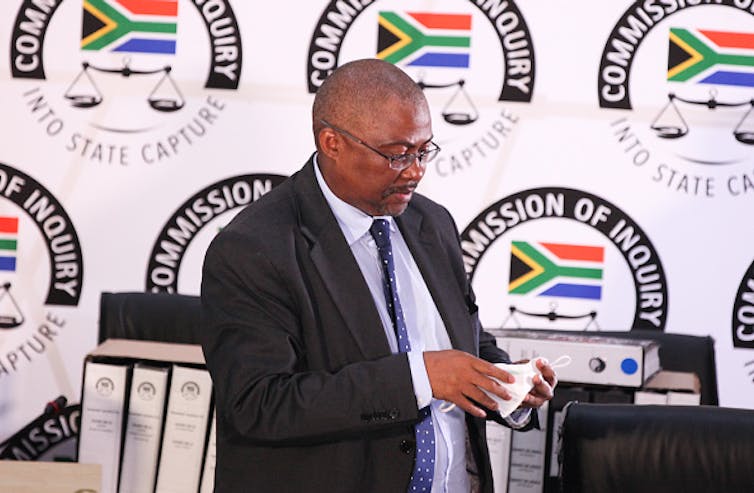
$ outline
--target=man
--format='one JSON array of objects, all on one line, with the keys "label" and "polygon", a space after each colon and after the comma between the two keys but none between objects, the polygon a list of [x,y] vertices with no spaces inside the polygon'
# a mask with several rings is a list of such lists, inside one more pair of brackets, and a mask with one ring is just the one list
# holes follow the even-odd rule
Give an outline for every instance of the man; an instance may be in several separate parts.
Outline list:
[{"label": "man", "polygon": [[[494,415],[497,404],[482,389],[507,399],[509,394],[492,377],[511,383],[512,377],[489,362],[508,361],[491,336],[480,329],[473,294],[463,267],[455,224],[446,209],[413,192],[435,152],[428,105],[420,88],[401,69],[380,60],[360,60],[341,66],[322,84],[313,104],[313,126],[317,152],[298,173],[242,212],[215,238],[206,255],[202,286],[204,352],[215,386],[218,430],[216,492],[375,492],[492,490],[489,456],[485,442],[485,417]],[[535,408],[551,397],[556,381],[552,368],[541,364],[542,375],[522,406]],[[506,421],[511,426],[531,426],[527,410]]]}]

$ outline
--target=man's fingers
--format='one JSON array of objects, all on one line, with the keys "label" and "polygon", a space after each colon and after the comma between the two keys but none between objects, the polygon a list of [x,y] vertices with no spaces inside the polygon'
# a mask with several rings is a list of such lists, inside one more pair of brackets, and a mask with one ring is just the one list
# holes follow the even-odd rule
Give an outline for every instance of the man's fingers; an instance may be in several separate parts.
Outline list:
[{"label": "man's fingers", "polygon": [[452,401],[455,403],[455,404],[466,412],[472,415],[482,418],[486,417],[486,412],[482,409],[477,406],[471,401],[463,396],[460,397]]},{"label": "man's fingers", "polygon": [[545,400],[550,400],[553,396],[553,389],[549,383],[540,376],[538,375],[533,378],[533,383],[535,384],[530,393],[533,396]]},{"label": "man's fingers", "polygon": [[458,393],[452,395],[445,398],[446,402],[451,402],[466,412],[472,415],[484,418],[486,416],[486,412],[478,406],[477,406],[475,402],[462,393]]},{"label": "man's fingers", "polygon": [[[493,411],[497,410],[499,406],[495,400],[484,392],[481,388],[475,385],[472,385],[463,390],[465,397],[472,399],[481,405]],[[505,397],[500,398],[509,399],[507,392],[503,391]],[[501,389],[501,387],[493,382],[494,385]]]},{"label": "man's fingers", "polygon": [[474,369],[481,374],[491,376],[496,378],[504,383],[512,383],[515,381],[515,377],[506,371],[499,368],[493,364],[482,360],[477,360]]},{"label": "man's fingers", "polygon": [[[484,417],[485,413],[481,406],[493,410],[499,410],[498,400],[511,400],[511,395],[504,385],[515,382],[515,377],[508,372],[499,368],[493,364],[466,353],[455,350],[425,351],[424,356],[425,365],[432,389],[433,397],[453,403],[471,415]],[[539,378],[539,388],[531,390],[530,405],[539,405],[551,396],[552,391],[547,379],[555,377],[548,367],[543,370],[544,378]]]},{"label": "man's fingers", "polygon": [[521,407],[526,408],[537,408],[544,404],[545,399],[538,398],[528,393],[521,405]]},{"label": "man's fingers", "polygon": [[[480,375],[473,381],[475,388],[485,390],[504,400],[507,400],[511,399],[510,393],[499,383],[485,375]],[[472,396],[471,397],[487,407],[490,407],[486,401],[481,401]],[[488,396],[479,389],[479,393],[485,396],[490,401],[494,402],[494,399]],[[490,408],[497,410],[496,406],[495,408]]]},{"label": "man's fingers", "polygon": [[544,361],[538,360],[537,364],[542,376],[546,382],[550,385],[551,389],[555,388],[557,384],[557,378],[556,374],[554,370],[550,365],[543,362]]}]

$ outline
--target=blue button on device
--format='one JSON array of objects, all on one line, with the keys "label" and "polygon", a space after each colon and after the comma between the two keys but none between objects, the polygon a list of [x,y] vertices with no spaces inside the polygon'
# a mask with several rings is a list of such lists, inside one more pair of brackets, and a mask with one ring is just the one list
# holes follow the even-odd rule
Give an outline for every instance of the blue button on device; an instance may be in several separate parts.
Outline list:
[{"label": "blue button on device", "polygon": [[624,373],[628,375],[631,375],[637,372],[638,368],[638,364],[636,360],[632,358],[625,358],[621,363],[621,368]]}]

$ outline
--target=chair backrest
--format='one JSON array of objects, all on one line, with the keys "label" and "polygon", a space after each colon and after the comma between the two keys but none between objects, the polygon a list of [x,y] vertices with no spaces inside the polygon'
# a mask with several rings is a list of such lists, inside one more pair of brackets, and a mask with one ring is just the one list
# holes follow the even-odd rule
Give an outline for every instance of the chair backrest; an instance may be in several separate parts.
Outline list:
[{"label": "chair backrest", "polygon": [[640,406],[616,404],[589,404],[573,403],[567,407],[562,429],[561,468],[562,492],[567,493],[617,492],[624,493],[641,492],[686,493],[737,492],[754,491],[754,468],[751,463],[754,440],[754,410],[723,408],[711,406]]},{"label": "chair backrest", "polygon": [[100,313],[98,343],[110,338],[134,339],[167,342],[198,344],[201,307],[200,298],[196,296],[162,293],[130,292],[113,293],[103,292],[100,299]]}]

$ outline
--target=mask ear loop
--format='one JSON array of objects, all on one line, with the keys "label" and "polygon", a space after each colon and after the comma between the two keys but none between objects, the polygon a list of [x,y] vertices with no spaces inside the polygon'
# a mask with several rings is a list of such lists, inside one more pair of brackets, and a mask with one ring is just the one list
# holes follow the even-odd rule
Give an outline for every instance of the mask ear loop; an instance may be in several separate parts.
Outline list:
[{"label": "mask ear loop", "polygon": [[[570,355],[564,354],[559,357],[553,362],[548,364],[553,369],[565,367],[572,363],[572,359]],[[543,360],[546,364],[549,361],[545,358],[537,358]]]},{"label": "mask ear loop", "polygon": [[[553,369],[567,366],[572,363],[572,359],[570,355],[565,354],[558,357],[553,363],[549,363],[547,359],[542,357],[531,360],[535,363],[538,359],[549,365]],[[452,411],[456,406],[454,403],[445,401],[439,407],[439,411],[445,413]],[[533,364],[534,368],[536,369],[536,364]]]}]

